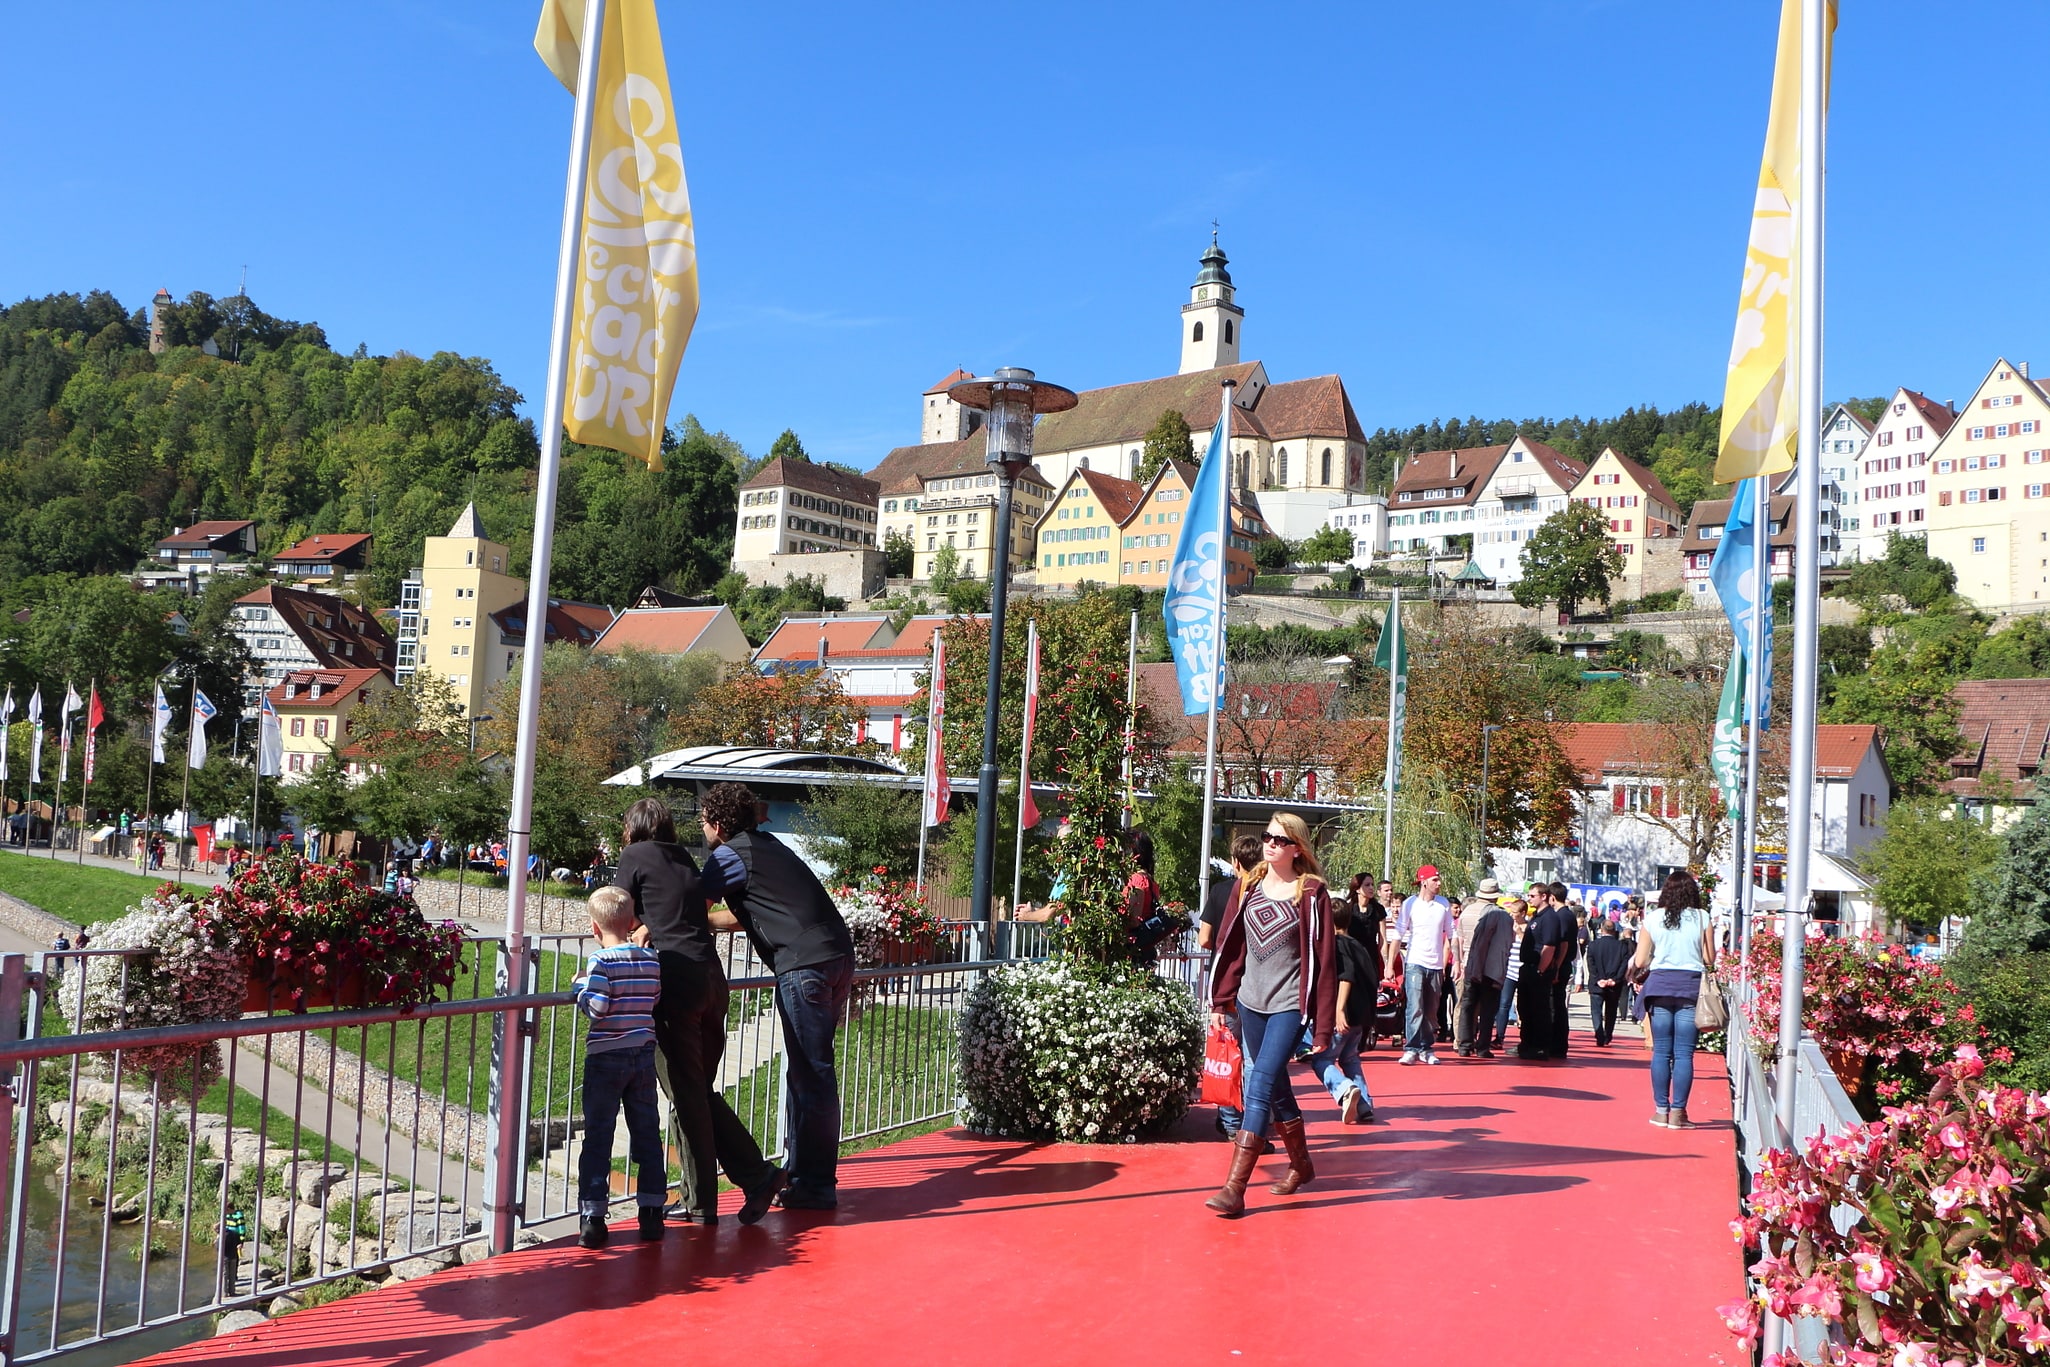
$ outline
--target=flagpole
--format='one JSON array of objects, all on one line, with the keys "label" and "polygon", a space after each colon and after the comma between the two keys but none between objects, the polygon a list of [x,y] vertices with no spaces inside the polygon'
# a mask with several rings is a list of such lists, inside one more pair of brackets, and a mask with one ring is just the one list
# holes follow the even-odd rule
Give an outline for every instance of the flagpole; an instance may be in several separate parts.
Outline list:
[{"label": "flagpole", "polygon": [[94,731],[90,699],[96,698],[97,681],[95,676],[89,683],[88,708],[86,715],[87,732],[82,774],[81,801],[81,820],[78,834],[76,863],[82,868],[85,834],[89,820],[89,799],[94,753]]},{"label": "flagpole", "polygon": [[[190,832],[191,825],[187,809],[189,801],[190,775],[192,770],[190,749],[191,737],[188,733],[188,744],[187,763],[185,767],[179,810],[180,814],[186,816],[186,833]],[[196,708],[199,689],[196,672],[192,687],[192,699],[188,714],[188,728],[199,726]],[[178,856],[174,863],[176,881],[181,887],[184,868],[182,837],[180,842],[175,848]]]},{"label": "flagpole", "polygon": [[159,721],[156,702],[161,695],[161,684],[159,679],[147,704],[150,710],[149,728],[150,746],[146,759],[146,786],[145,811],[140,840],[139,873],[148,873],[148,853],[153,822],[153,789]]},{"label": "flagpole", "polygon": [[1206,904],[1210,882],[1216,787],[1216,761],[1218,718],[1224,701],[1226,607],[1230,570],[1232,485],[1230,414],[1234,400],[1235,382],[1227,378],[1223,381],[1220,417],[1221,438],[1215,458],[1225,462],[1220,473],[1218,587],[1213,611],[1212,634],[1216,654],[1211,703],[1206,719],[1202,855],[1200,869],[1198,907]]},{"label": "flagpole", "polygon": [[[606,0],[586,0],[562,219],[542,418],[538,477],[509,824],[506,948],[502,964],[510,975],[509,990],[521,991],[524,979],[527,860],[532,838],[532,817],[548,593],[564,419],[568,357],[579,272],[578,254]],[[502,1017],[500,1084],[493,1097],[497,1105],[491,1157],[497,1186],[489,1203],[493,1252],[510,1250],[516,1231],[515,1191],[524,1120],[524,1054],[516,1034],[518,1012]]]},{"label": "flagpole", "polygon": [[1769,477],[1762,474],[1751,479],[1754,503],[1753,534],[1753,610],[1747,659],[1745,719],[1747,735],[1745,759],[1745,800],[1741,846],[1734,853],[1733,861],[1742,860],[1742,880],[1738,890],[1741,931],[1738,938],[1740,949],[1747,948],[1755,909],[1754,881],[1757,857],[1762,734],[1760,707],[1767,688],[1765,622],[1770,596],[1769,532],[1770,512]]},{"label": "flagpole", "polygon": [[937,738],[934,719],[935,687],[938,677],[940,635],[936,629],[931,640],[929,664],[928,701],[925,736],[925,761],[920,799],[919,826],[919,842],[915,886],[922,897],[926,890],[925,870],[929,831],[930,808]]},{"label": "flagpole", "polygon": [[56,782],[49,846],[49,856],[54,861],[58,856],[57,834],[59,826],[63,823],[62,796],[67,776],[69,752],[69,728],[70,714],[65,704],[73,694],[73,684],[67,677],[66,693],[59,703],[59,722],[60,742],[59,771]]},{"label": "flagpole", "polygon": [[[1028,721],[1021,749],[1019,773],[1019,810],[1014,857],[1014,876],[1011,903],[1011,917],[1015,919],[1022,890],[1022,858],[1026,832],[1025,812],[1030,802],[1030,751],[1033,729]],[[1027,661],[1029,674],[1026,707],[1028,717],[1034,704],[1032,692],[1038,682],[1036,671],[1038,643],[1037,624],[1034,619],[1028,623]]]},{"label": "flagpole", "polygon": [[1124,734],[1123,778],[1125,790],[1125,826],[1128,830],[1137,824],[1136,802],[1134,779],[1134,759],[1137,697],[1136,676],[1138,648],[1139,610],[1131,611],[1128,633],[1127,713]]},{"label": "flagpole", "polygon": [[1802,255],[1799,282],[1797,491],[1791,552],[1794,559],[1794,613],[1787,841],[1778,1068],[1775,1075],[1775,1111],[1781,1135],[1793,1140],[1798,1087],[1797,1064],[1804,983],[1805,922],[1809,895],[1811,824],[1816,734],[1819,597],[1818,529],[1820,510],[1819,445],[1822,416],[1823,266],[1827,0],[1804,0],[1802,8],[1802,65],[1799,218],[1795,249]]},{"label": "flagpole", "polygon": [[1384,771],[1384,850],[1381,878],[1393,880],[1393,830],[1397,739],[1396,732],[1396,711],[1402,651],[1399,586],[1393,586],[1388,629],[1393,633],[1389,656],[1389,698]]}]

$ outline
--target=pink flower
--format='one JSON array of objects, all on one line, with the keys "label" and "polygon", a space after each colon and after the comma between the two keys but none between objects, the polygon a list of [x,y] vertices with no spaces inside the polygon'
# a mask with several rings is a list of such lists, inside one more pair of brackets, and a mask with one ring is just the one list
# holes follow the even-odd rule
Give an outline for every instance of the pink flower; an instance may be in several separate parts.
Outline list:
[{"label": "pink flower", "polygon": [[1874,1250],[1862,1250],[1853,1254],[1852,1261],[1856,1270],[1855,1283],[1859,1290],[1868,1293],[1885,1292],[1893,1286],[1896,1279],[1895,1271],[1887,1261]]},{"label": "pink flower", "polygon": [[1950,1290],[1952,1299],[1959,1302],[1982,1298],[1997,1299],[2013,1289],[2016,1283],[2010,1275],[1985,1262],[1976,1249],[1969,1253],[1961,1269],[1961,1276],[1953,1281]]},{"label": "pink flower", "polygon": [[1891,1367],[1941,1367],[1939,1360],[1926,1346],[1916,1343],[1902,1343],[1896,1346]]},{"label": "pink flower", "polygon": [[1939,1142],[1954,1154],[1962,1155],[1968,1151],[1969,1143],[1962,1128],[1957,1123],[1953,1122],[1944,1126],[1938,1136]]},{"label": "pink flower", "polygon": [[2032,1355],[2050,1346],[2050,1327],[2046,1327],[2040,1319],[2030,1316],[2025,1327],[2020,1330],[2019,1341]]},{"label": "pink flower", "polygon": [[1741,1347],[1748,1351],[1756,1341],[1760,1327],[1759,1309],[1755,1302],[1744,1299],[1729,1302],[1717,1308],[1717,1312],[1730,1332],[1738,1338]]},{"label": "pink flower", "polygon": [[[1976,1077],[1984,1073],[1985,1065],[1978,1050],[1974,1045],[1968,1043],[1958,1046],[1954,1054],[1960,1069],[1965,1077]],[[1970,1008],[1961,1009],[1961,1015]],[[1966,1020],[1973,1019],[1967,1015]]]}]

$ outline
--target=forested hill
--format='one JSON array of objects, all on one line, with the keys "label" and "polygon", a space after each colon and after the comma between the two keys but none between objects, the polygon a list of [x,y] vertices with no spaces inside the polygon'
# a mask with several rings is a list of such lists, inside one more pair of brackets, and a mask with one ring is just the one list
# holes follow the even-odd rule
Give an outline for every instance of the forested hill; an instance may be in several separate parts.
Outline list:
[{"label": "forested hill", "polygon": [[[337,354],[318,325],[273,318],[242,297],[220,301],[198,292],[166,308],[166,352],[150,353],[146,310],[126,310],[109,292],[30,299],[0,309],[0,604],[32,606],[65,577],[132,571],[174,527],[210,518],[253,518],[266,555],[315,532],[372,532],[372,597],[391,604],[426,535],[445,534],[466,502],[475,500],[489,535],[510,547],[521,572],[528,555],[538,448],[532,423],[515,412],[521,399],[481,357]],[[628,457],[572,445],[566,452],[552,585],[559,594],[623,605],[648,583],[707,589],[720,577],[730,556],[737,471],[747,457],[736,442],[687,418],[672,433],[666,471],[652,475]]]}]

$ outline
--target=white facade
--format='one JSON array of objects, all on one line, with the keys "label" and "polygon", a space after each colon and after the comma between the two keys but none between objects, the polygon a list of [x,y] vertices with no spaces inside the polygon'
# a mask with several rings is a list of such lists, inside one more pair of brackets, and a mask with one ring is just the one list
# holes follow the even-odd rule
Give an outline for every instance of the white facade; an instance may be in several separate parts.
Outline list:
[{"label": "white facade", "polygon": [[1475,497],[1473,558],[1483,572],[1499,586],[1520,580],[1522,550],[1540,525],[1568,505],[1570,492],[1585,473],[1585,466],[1545,446],[1517,436]]},{"label": "white facade", "polygon": [[[1375,560],[1387,557],[1389,546],[1388,508],[1386,496],[1377,494],[1347,494],[1337,501],[1329,503],[1323,525],[1346,531],[1353,536],[1355,548],[1349,563],[1363,569],[1370,567]],[[1262,494],[1260,499],[1263,512],[1267,510],[1270,495]]]},{"label": "white facade", "polygon": [[279,686],[291,672],[316,668],[322,663],[288,621],[270,604],[240,603],[231,610],[226,622],[227,629],[247,647],[253,677],[245,681],[245,687],[252,692],[259,688],[265,690]]},{"label": "white facade", "polygon": [[1825,537],[1817,563],[1826,566],[1851,557],[1862,513],[1858,505],[1858,474],[1875,427],[1841,404],[1825,420],[1819,444],[1824,508],[1833,514],[1829,526],[1835,537]]},{"label": "white facade", "polygon": [[1926,534],[1929,500],[1928,480],[1930,455],[1956,416],[1950,409],[1904,387],[1897,390],[1850,473],[1847,502],[1853,512],[1845,521],[1847,555],[1866,561],[1883,559],[1889,536]]},{"label": "white facade", "polygon": [[1201,258],[1201,270],[1182,311],[1179,373],[1185,374],[1238,364],[1241,351],[1244,314],[1234,301],[1235,291],[1227,269],[1228,260],[1212,237],[1214,242]]}]

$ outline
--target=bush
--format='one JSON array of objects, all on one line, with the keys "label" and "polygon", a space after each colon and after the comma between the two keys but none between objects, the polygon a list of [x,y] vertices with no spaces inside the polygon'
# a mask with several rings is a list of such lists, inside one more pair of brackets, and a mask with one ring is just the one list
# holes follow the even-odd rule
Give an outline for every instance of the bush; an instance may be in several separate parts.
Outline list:
[{"label": "bush", "polygon": [[[142,950],[140,954],[96,956],[84,960],[86,976],[79,1031],[89,1032],[139,1028],[237,1018],[241,1013],[247,985],[246,955],[235,928],[209,913],[188,891],[166,883],[127,915],[105,925],[94,938],[97,948]],[[220,1060],[216,1044],[172,1045],[123,1051],[124,1067],[144,1071],[175,1090],[190,1086],[195,1069],[202,1089],[219,1074]]]},{"label": "bush", "polygon": [[1186,1111],[1197,1083],[1205,1031],[1186,988],[1138,968],[1100,969],[1080,962],[1055,960],[992,971],[971,993],[961,1018],[962,1123],[973,1131],[1076,1142],[1125,1142],[1172,1123]]},{"label": "bush", "polygon": [[[1720,1307],[1725,1323],[1747,1349],[1759,1332],[1759,1301],[1782,1318],[1815,1317],[1840,1323],[1849,1341],[1833,1347],[1829,1361],[1864,1367],[1936,1367],[1947,1363],[2014,1364],[2034,1360],[2049,1343],[2050,1248],[2039,1228],[2050,1183],[2050,1104],[2035,1094],[1979,1081],[1985,1068],[1976,1050],[1966,1045],[1945,1065],[1928,1101],[1886,1110],[1884,1118],[1838,1135],[1812,1138],[1800,1157],[1778,1149],[1767,1153],[1753,1186],[1749,1214],[1734,1226],[1745,1245],[1769,1250],[1752,1265],[1759,1297]],[[1846,1208],[1859,1217],[1841,1234],[1832,1214]],[[1789,1353],[1767,1361],[1792,1364],[1800,1360]]]},{"label": "bush", "polygon": [[1253,581],[1254,592],[1288,592],[1293,589],[1294,576],[1285,574],[1257,574]]}]

